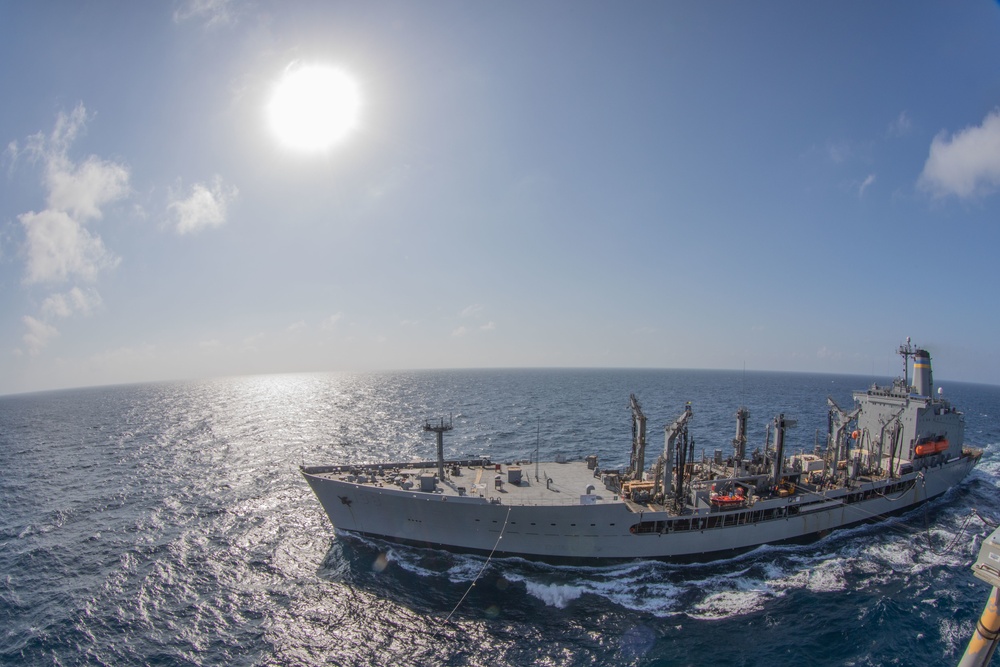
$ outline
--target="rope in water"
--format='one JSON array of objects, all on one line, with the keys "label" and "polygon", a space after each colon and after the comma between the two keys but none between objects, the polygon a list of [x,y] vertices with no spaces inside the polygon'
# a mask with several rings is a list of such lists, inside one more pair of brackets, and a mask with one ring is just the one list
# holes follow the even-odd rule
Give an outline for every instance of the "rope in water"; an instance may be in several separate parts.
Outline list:
[{"label": "rope in water", "polygon": [[936,556],[943,556],[948,554],[957,546],[960,539],[964,537],[967,528],[969,524],[973,519],[978,517],[985,524],[989,525],[985,518],[978,514],[974,508],[966,518],[961,527],[942,552],[937,551],[933,547],[927,508],[925,503],[924,510],[924,520],[928,550]]},{"label": "rope in water", "polygon": [[453,615],[461,605],[476,584],[490,562],[504,534],[509,518],[511,507],[508,508],[504,523],[501,529],[500,533],[494,546],[479,572],[466,591],[450,613],[445,619],[443,623],[448,623]]}]

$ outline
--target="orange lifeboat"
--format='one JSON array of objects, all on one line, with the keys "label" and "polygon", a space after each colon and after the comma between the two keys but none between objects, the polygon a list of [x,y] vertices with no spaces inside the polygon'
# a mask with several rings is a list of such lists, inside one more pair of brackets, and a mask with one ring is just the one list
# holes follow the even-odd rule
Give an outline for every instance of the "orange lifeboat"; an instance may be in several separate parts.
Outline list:
[{"label": "orange lifeboat", "polygon": [[746,501],[744,488],[738,486],[734,494],[724,494],[714,493],[714,484],[713,486],[713,492],[710,497],[710,502],[717,507],[726,508],[741,506]]},{"label": "orange lifeboat", "polygon": [[915,456],[925,456],[946,451],[949,448],[950,444],[948,440],[944,438],[941,438],[935,441],[918,444],[915,449]]}]

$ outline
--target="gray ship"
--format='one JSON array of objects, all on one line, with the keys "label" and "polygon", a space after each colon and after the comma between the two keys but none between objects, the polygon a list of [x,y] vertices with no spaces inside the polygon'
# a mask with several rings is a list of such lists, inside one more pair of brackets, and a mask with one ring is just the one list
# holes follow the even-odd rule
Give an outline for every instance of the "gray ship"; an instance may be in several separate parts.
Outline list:
[{"label": "gray ship", "polygon": [[663,451],[646,467],[646,418],[636,397],[631,395],[633,437],[628,469],[603,469],[595,455],[574,461],[495,463],[488,459],[444,460],[443,435],[452,428],[448,422],[426,423],[424,429],[437,435],[437,461],[300,467],[336,530],[425,547],[557,561],[597,561],[650,558],[676,560],[720,558],[765,545],[816,537],[838,528],[879,519],[904,511],[945,493],[961,481],[979,461],[982,451],[964,445],[964,416],[934,390],[930,354],[907,343],[898,349],[903,359],[903,377],[884,387],[876,385],[854,393],[854,407],[844,411],[829,397],[830,419],[826,446],[808,454],[785,455],[785,430],[794,423],[781,414],[773,419],[764,451],[747,452],[747,409],[738,408],[731,456],[696,457],[687,431],[694,410],[690,404],[665,430]]}]

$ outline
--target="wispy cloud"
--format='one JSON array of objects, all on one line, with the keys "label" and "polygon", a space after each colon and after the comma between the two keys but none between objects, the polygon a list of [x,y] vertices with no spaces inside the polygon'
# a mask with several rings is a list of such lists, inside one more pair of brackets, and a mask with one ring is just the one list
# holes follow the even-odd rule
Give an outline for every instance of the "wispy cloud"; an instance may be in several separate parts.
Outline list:
[{"label": "wispy cloud", "polygon": [[952,194],[964,199],[989,194],[1000,188],[1000,109],[996,109],[985,117],[981,125],[968,127],[948,137],[946,132],[939,133],[932,141],[928,157],[917,184],[939,198]]},{"label": "wispy cloud", "polygon": [[266,335],[263,331],[244,338],[242,350],[244,352],[254,352],[258,351],[258,345],[265,341]]},{"label": "wispy cloud", "polygon": [[182,235],[192,233],[197,233],[208,228],[221,226],[226,222],[228,206],[238,195],[238,187],[224,185],[220,176],[216,175],[211,184],[195,183],[186,197],[174,196],[167,207],[171,218],[171,222],[176,232]]},{"label": "wispy cloud", "polygon": [[26,332],[23,337],[23,341],[29,353],[33,356],[39,354],[43,348],[47,346],[50,341],[58,335],[58,330],[53,326],[31,316],[25,315],[22,320],[26,328]]},{"label": "wispy cloud", "polygon": [[475,316],[483,311],[483,306],[479,304],[472,304],[463,309],[459,316],[465,318]]},{"label": "wispy cloud", "polygon": [[[491,331],[496,329],[496,323],[491,320],[477,325],[471,324],[467,325],[463,324],[452,330],[451,337],[462,337],[467,335],[476,331]],[[483,306],[479,304],[472,304],[463,309],[459,314],[460,318],[466,320],[481,320],[481,316],[485,310]]]},{"label": "wispy cloud", "polygon": [[855,150],[850,143],[842,141],[838,142],[831,141],[827,145],[827,153],[831,161],[838,164],[842,164],[853,156]]},{"label": "wispy cloud", "polygon": [[912,122],[905,110],[900,113],[900,114],[895,120],[890,123],[888,130],[890,136],[899,137],[909,134],[913,126]]},{"label": "wispy cloud", "polygon": [[78,287],[73,287],[69,292],[53,294],[46,298],[41,307],[42,313],[48,316],[65,318],[75,313],[88,314],[101,305],[103,301],[97,291],[92,289],[85,292]]},{"label": "wispy cloud", "polygon": [[342,320],[343,316],[343,312],[337,312],[324,320],[321,324],[321,329],[325,331],[331,331],[337,328],[338,323]]},{"label": "wispy cloud", "polygon": [[190,20],[203,21],[206,27],[214,27],[229,24],[235,22],[235,13],[232,0],[185,0],[175,11],[173,17],[175,23],[180,23]]},{"label": "wispy cloud", "polygon": [[859,197],[863,196],[867,188],[875,182],[876,178],[875,174],[869,174],[864,180],[861,184],[859,188]]}]

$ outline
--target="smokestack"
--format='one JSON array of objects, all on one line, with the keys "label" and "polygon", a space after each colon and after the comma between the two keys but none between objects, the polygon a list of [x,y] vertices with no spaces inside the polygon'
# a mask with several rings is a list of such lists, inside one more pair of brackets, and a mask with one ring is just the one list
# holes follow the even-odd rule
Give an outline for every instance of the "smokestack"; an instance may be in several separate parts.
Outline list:
[{"label": "smokestack", "polygon": [[917,349],[914,354],[913,389],[918,395],[925,396],[931,396],[933,391],[933,381],[930,354],[925,350],[921,349]]}]

